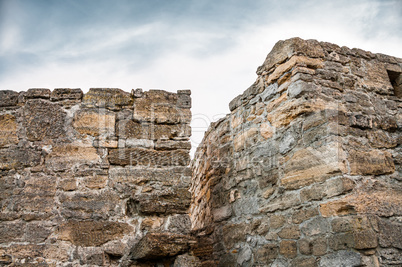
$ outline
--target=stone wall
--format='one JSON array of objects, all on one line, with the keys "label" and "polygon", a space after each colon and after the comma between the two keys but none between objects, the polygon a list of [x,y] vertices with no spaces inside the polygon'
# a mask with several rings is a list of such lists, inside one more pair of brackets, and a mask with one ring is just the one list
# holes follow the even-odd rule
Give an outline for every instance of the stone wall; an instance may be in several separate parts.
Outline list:
[{"label": "stone wall", "polygon": [[[187,211],[190,204],[189,190],[191,175],[189,165],[191,105],[190,90],[183,90],[173,93],[157,90],[144,92],[140,89],[134,90],[130,94],[119,89],[91,89],[84,96],[80,89],[30,89],[26,92],[0,91],[0,265],[25,266],[79,266],[83,265],[100,266],[148,266],[159,262],[172,263],[176,256],[187,251],[190,244],[190,220]],[[185,256],[180,256],[181,262]]]},{"label": "stone wall", "polygon": [[209,127],[192,163],[193,173],[191,192],[193,196],[190,211],[193,230],[198,242],[193,248],[194,254],[200,258],[205,266],[402,266],[402,138],[401,134],[402,124],[402,59],[317,41],[294,38],[277,43],[257,72],[258,78],[254,84],[230,103],[231,113]]}]

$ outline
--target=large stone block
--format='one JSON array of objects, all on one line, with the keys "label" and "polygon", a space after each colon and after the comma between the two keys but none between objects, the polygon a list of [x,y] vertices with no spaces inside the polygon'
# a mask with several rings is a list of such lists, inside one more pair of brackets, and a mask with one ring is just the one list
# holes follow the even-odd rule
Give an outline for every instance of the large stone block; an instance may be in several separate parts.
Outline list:
[{"label": "large stone block", "polygon": [[77,166],[86,164],[89,165],[100,164],[100,157],[97,153],[96,149],[93,147],[78,146],[71,144],[65,145],[60,145],[53,147],[51,153],[46,156],[45,162],[47,167],[57,171],[68,169]]},{"label": "large stone block", "polygon": [[14,91],[8,90],[0,90],[0,107],[5,107],[16,106],[18,102],[18,99],[19,93]]},{"label": "large stone block", "polygon": [[81,134],[86,134],[94,136],[105,135],[109,136],[114,135],[115,131],[115,115],[114,113],[104,109],[83,109],[77,112],[76,112],[74,116],[74,120],[72,124],[75,129]]},{"label": "large stone block", "polygon": [[59,200],[61,204],[60,211],[62,216],[68,219],[106,219],[112,216],[122,213],[122,204],[117,194],[112,191],[105,190],[100,193],[74,193],[76,194],[66,193],[59,195]]},{"label": "large stone block", "polygon": [[321,257],[319,264],[320,267],[337,266],[341,266],[356,267],[361,266],[361,257],[360,253],[349,250],[344,250],[340,251],[325,255],[325,256]]},{"label": "large stone block", "polygon": [[190,123],[191,119],[191,113],[190,109],[186,108],[180,108],[183,106],[183,102],[178,100],[178,95],[173,93],[166,92],[161,90],[151,90],[144,93],[143,97],[135,99],[133,116],[134,120],[139,121],[143,121],[161,123],[175,124],[182,123]]},{"label": "large stone block", "polygon": [[190,162],[190,158],[189,154],[187,150],[162,151],[158,151],[140,148],[125,148],[123,149],[114,149],[110,150],[108,157],[110,163],[116,165],[120,165],[124,166],[128,165],[133,166],[145,166],[149,167],[172,166],[187,166]]},{"label": "large stone block", "polygon": [[57,88],[52,91],[50,98],[53,101],[73,100],[81,100],[83,95],[83,93],[81,89],[77,88],[78,89],[66,88]]},{"label": "large stone block", "polygon": [[23,126],[25,129],[28,140],[33,141],[37,141],[51,139],[63,138],[66,134],[65,127],[66,114],[59,105],[43,100],[39,99],[35,99],[27,102],[23,109]]},{"label": "large stone block", "polygon": [[380,232],[379,237],[379,242],[382,247],[392,247],[400,249],[402,249],[402,224],[397,222],[392,222],[388,220],[384,219],[380,219],[379,222],[379,228]]},{"label": "large stone block", "polygon": [[44,174],[40,173],[35,173],[29,175],[25,177],[21,177],[20,181],[24,186],[22,189],[15,192],[13,197],[10,200],[9,208],[12,210],[17,211],[21,213],[38,212],[43,213],[47,213],[51,212],[55,207],[56,209],[55,203],[56,187],[57,181],[56,177],[48,176]]},{"label": "large stone block", "polygon": [[7,114],[3,115],[0,115],[0,148],[2,147],[6,147],[18,143],[17,129],[17,125],[16,118],[12,115]]},{"label": "large stone block", "polygon": [[137,196],[129,200],[127,207],[127,214],[131,216],[138,214],[143,214],[147,215],[156,214],[179,214],[186,213],[190,205],[191,199],[191,193],[186,189],[178,188],[169,191],[165,191],[154,193],[144,193]]},{"label": "large stone block", "polygon": [[25,93],[24,97],[27,99],[33,99],[37,98],[48,99],[50,98],[51,91],[50,89],[42,88],[31,88]]},{"label": "large stone block", "polygon": [[23,241],[23,237],[25,232],[25,226],[23,223],[19,222],[12,222],[6,223],[2,222],[1,224],[0,222],[0,243],[19,242]]},{"label": "large stone block", "polygon": [[163,258],[171,257],[184,252],[187,251],[192,240],[190,236],[185,235],[181,235],[169,233],[147,233],[141,240],[132,247],[130,253],[131,259],[138,260],[153,260]]},{"label": "large stone block", "polygon": [[39,165],[41,160],[41,156],[40,152],[33,149],[18,148],[13,146],[6,149],[0,149],[0,170],[3,169],[3,170],[18,169],[25,167],[30,167],[34,166]]},{"label": "large stone block", "polygon": [[122,120],[117,123],[116,130],[116,135],[124,139],[129,139],[133,138],[138,139],[146,139],[155,140],[164,139],[183,138],[187,138],[191,136],[191,127],[186,124],[152,124],[148,122],[136,122],[132,120]]},{"label": "large stone block", "polygon": [[281,184],[287,189],[297,189],[311,184],[317,182],[321,182],[330,177],[346,172],[345,157],[341,144],[335,142],[327,144],[318,148],[314,148],[310,147],[305,149],[298,150],[289,158],[285,157],[285,160],[283,164],[284,176],[281,180]]},{"label": "large stone block", "polygon": [[106,221],[78,221],[72,220],[67,222],[60,225],[57,232],[59,240],[71,241],[74,245],[86,247],[93,246],[99,246],[107,242],[112,240],[121,239],[124,235],[128,234],[132,231],[132,227],[125,223]]},{"label": "large stone block", "polygon": [[130,107],[133,103],[133,99],[130,94],[120,89],[116,88],[92,88],[83,96],[82,104],[87,107],[106,108],[113,110],[118,110],[125,106]]},{"label": "large stone block", "polygon": [[372,150],[368,152],[363,151],[351,150],[348,157],[349,162],[351,171],[350,171],[352,175],[376,175],[389,174],[395,172],[395,166],[393,161],[392,156],[389,152],[385,151],[376,150]]},{"label": "large stone block", "polygon": [[391,189],[385,190],[378,189],[378,190],[360,190],[354,194],[346,196],[337,200],[330,201],[320,204],[320,211],[323,217],[357,214],[374,214],[387,217],[392,216],[402,216],[402,206],[398,203],[402,203],[402,195],[400,190]]}]

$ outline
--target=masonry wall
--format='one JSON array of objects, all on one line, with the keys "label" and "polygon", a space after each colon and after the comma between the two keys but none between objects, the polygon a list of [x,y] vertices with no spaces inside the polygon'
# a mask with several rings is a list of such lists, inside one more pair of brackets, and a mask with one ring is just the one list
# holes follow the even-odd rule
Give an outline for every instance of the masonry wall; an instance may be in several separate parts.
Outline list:
[{"label": "masonry wall", "polygon": [[142,92],[141,88],[128,93],[118,89],[91,89],[84,95],[80,89],[30,89],[26,92],[0,91],[0,265],[25,266],[75,266],[79,265],[104,266],[148,266],[159,263],[170,264],[176,260],[176,256],[184,253],[189,247],[190,218],[187,212],[190,202],[189,188],[191,176],[189,165],[191,105],[190,90],[183,90],[173,93],[157,90]]},{"label": "masonry wall", "polygon": [[202,261],[205,266],[402,266],[402,166],[401,139],[402,119],[401,85],[402,59],[317,41],[294,38],[277,43],[257,72],[258,78],[254,84],[230,103],[231,113],[209,127],[192,163],[193,175],[191,190],[193,196],[190,211],[193,230],[198,242],[193,251]]}]

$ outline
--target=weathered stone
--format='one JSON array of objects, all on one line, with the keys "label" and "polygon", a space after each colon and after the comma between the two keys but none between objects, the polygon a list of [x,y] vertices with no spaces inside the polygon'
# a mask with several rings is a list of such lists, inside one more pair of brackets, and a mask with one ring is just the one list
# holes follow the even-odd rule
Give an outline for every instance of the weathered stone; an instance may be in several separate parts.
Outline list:
[{"label": "weathered stone", "polygon": [[291,158],[284,162],[284,171],[285,175],[281,180],[281,184],[288,189],[297,189],[316,182],[321,182],[328,178],[333,176],[337,173],[340,173],[346,171],[344,160],[345,156],[340,144],[335,142],[320,147],[316,149],[309,148],[296,151]]},{"label": "weathered stone", "polygon": [[292,217],[292,222],[298,224],[306,220],[316,216],[319,215],[318,208],[309,208],[305,209],[302,209],[294,213]]},{"label": "weathered stone", "polygon": [[283,227],[281,231],[277,233],[280,238],[287,239],[298,239],[300,236],[300,231],[298,226],[294,225],[290,226],[287,226]]},{"label": "weathered stone", "polygon": [[295,258],[297,254],[297,246],[296,241],[288,240],[282,240],[280,243],[279,251],[284,257],[289,258]]},{"label": "weathered stone", "polygon": [[106,221],[78,221],[72,220],[67,222],[60,225],[58,231],[58,236],[60,240],[64,240],[72,242],[75,245],[87,247],[90,246],[99,246],[109,241],[122,238],[125,234],[129,233],[132,229],[132,227],[125,223],[114,222]]},{"label": "weathered stone", "polygon": [[382,247],[394,247],[400,249],[402,249],[402,223],[392,222],[384,219],[380,219],[379,222],[380,233],[379,236],[379,242]]},{"label": "weathered stone", "polygon": [[147,233],[142,239],[131,248],[130,254],[132,259],[137,260],[148,260],[146,259],[154,260],[160,258],[171,257],[186,251],[188,250],[191,239],[188,235],[181,235],[165,233]]},{"label": "weathered stone", "polygon": [[376,131],[371,131],[367,133],[369,141],[372,147],[377,148],[392,148],[396,146],[397,144],[397,140],[391,136],[386,132],[384,131],[378,130]]},{"label": "weathered stone", "polygon": [[190,218],[188,214],[176,214],[178,215],[169,216],[169,217],[166,224],[166,228],[168,232],[180,234],[180,233],[185,234],[189,234],[191,230],[191,222]]},{"label": "weathered stone", "polygon": [[284,216],[282,215],[274,215],[270,216],[270,227],[274,229],[278,228],[282,226],[283,226],[286,220]]},{"label": "weathered stone", "polygon": [[0,90],[0,107],[5,107],[16,106],[18,102],[18,99],[19,93],[14,91],[8,90]]},{"label": "weathered stone", "polygon": [[83,93],[81,89],[77,88],[78,89],[66,88],[57,88],[53,90],[50,96],[51,101],[55,101],[72,100],[81,100],[83,95]]},{"label": "weathered stone", "polygon": [[134,104],[134,110],[133,117],[135,121],[143,121],[161,123],[175,124],[182,123],[189,123],[191,120],[191,111],[187,108],[180,108],[184,104],[178,100],[178,95],[173,93],[169,93],[165,91],[159,90],[151,90],[144,93],[144,96],[140,98],[136,98]]},{"label": "weathered stone", "polygon": [[277,64],[284,62],[288,58],[289,58],[293,55],[298,54],[302,54],[306,56],[315,58],[324,56],[324,52],[322,48],[318,42],[314,40],[303,40],[299,38],[293,38],[283,41],[282,40],[277,42],[271,51],[268,55],[263,65],[258,68],[257,74],[261,75],[263,71],[267,71]]},{"label": "weathered stone", "polygon": [[141,214],[145,215],[158,214],[169,214],[186,213],[187,210],[190,204],[191,198],[190,192],[185,189],[177,189],[172,192],[160,192],[148,194],[144,193],[131,199],[128,204],[127,211],[128,215]]},{"label": "weathered stone", "polygon": [[62,216],[68,219],[106,219],[122,212],[121,204],[118,197],[116,193],[112,191],[103,191],[100,193],[82,193],[72,194],[66,193],[59,195],[59,200],[61,204],[60,211]]},{"label": "weathered stone", "polygon": [[24,96],[27,99],[32,99],[36,98],[49,99],[50,97],[51,91],[50,89],[40,88],[30,88],[32,89],[28,89]]},{"label": "weathered stone", "polygon": [[232,209],[230,205],[225,205],[227,206],[224,206],[214,210],[213,213],[213,217],[214,221],[218,221],[217,222],[225,220],[231,217],[232,215]]},{"label": "weathered stone", "polygon": [[118,110],[125,106],[130,106],[133,104],[133,100],[130,94],[120,89],[116,88],[90,88],[88,92],[83,96],[82,103],[84,106],[92,108],[94,107],[99,108],[107,108],[113,110]]},{"label": "weathered stone", "polygon": [[300,204],[300,198],[298,193],[296,192],[285,192],[285,193],[274,199],[269,203],[265,206],[261,208],[262,213],[263,212],[272,212],[278,210],[284,210],[294,206],[296,206]]},{"label": "weathered stone", "polygon": [[155,149],[158,150],[170,150],[181,149],[190,150],[191,148],[191,143],[187,141],[178,141],[164,140],[160,140],[155,143]]},{"label": "weathered stone", "polygon": [[26,227],[26,232],[25,239],[30,242],[33,243],[41,243],[45,241],[50,235],[52,232],[52,226],[46,223],[28,223]]},{"label": "weathered stone", "polygon": [[55,104],[49,102],[44,100],[39,99],[35,100],[28,101],[25,105],[23,109],[23,126],[25,127],[27,139],[31,141],[36,141],[52,139],[62,138],[66,135],[65,126],[66,114],[59,105]]},{"label": "weathered stone", "polygon": [[3,170],[18,169],[25,167],[31,167],[40,164],[41,157],[40,152],[30,149],[18,148],[13,146],[6,149],[0,149],[0,170],[3,169]]},{"label": "weathered stone", "polygon": [[348,158],[352,175],[378,175],[392,173],[395,171],[395,166],[393,161],[392,156],[389,152],[377,150],[371,150],[370,152],[351,150]]},{"label": "weathered stone", "polygon": [[136,166],[158,167],[163,166],[188,166],[190,159],[188,151],[184,150],[166,151],[158,151],[140,148],[125,148],[123,149],[116,149],[110,150],[108,157],[110,163],[116,165],[127,166],[125,165]]},{"label": "weathered stone", "polygon": [[126,244],[119,240],[114,240],[109,242],[108,242],[105,244],[103,246],[105,253],[106,253],[113,256],[123,256],[126,248]]},{"label": "weathered stone", "polygon": [[361,266],[361,256],[358,252],[350,251],[342,250],[344,251],[339,251],[331,254],[327,254],[327,255],[321,257],[319,264],[320,267],[334,266],[345,267],[356,267]]},{"label": "weathered stone", "polygon": [[2,222],[0,225],[0,243],[14,242],[23,241],[23,237],[25,230],[25,226],[23,223],[17,222],[12,222],[6,223]]},{"label": "weathered stone", "polygon": [[81,134],[87,134],[92,136],[105,135],[110,136],[114,134],[115,130],[115,115],[114,113],[104,109],[83,109],[77,112],[76,112],[74,116],[74,120],[72,124],[75,129]]},{"label": "weathered stone", "polygon": [[312,236],[320,234],[324,234],[328,232],[329,230],[329,224],[326,218],[318,217],[316,217],[304,223],[302,227],[301,228],[302,232],[307,236]]},{"label": "weathered stone", "polygon": [[228,224],[224,225],[222,230],[223,232],[223,240],[227,248],[231,248],[237,243],[245,241],[246,237],[246,236],[250,231],[250,227],[249,225],[244,223],[239,223],[241,224]]},{"label": "weathered stone", "polygon": [[400,250],[393,248],[390,248],[386,249],[381,249],[379,258],[381,263],[384,264],[388,264],[392,266],[393,265],[397,265],[402,263],[402,255],[400,252]]},{"label": "weathered stone", "polygon": [[331,249],[336,250],[341,250],[350,249],[354,247],[355,247],[355,240],[353,234],[354,233],[349,232],[347,233],[342,233],[334,234],[329,240],[329,244]]},{"label": "weathered stone", "polygon": [[185,254],[177,256],[173,266],[176,267],[202,267],[201,262],[197,257],[189,255],[190,254]]},{"label": "weathered stone", "polygon": [[340,199],[320,204],[320,211],[322,216],[327,217],[360,213],[361,214],[376,214],[380,216],[402,215],[402,207],[396,203],[401,203],[402,197],[399,191],[395,190],[388,190],[386,191],[380,190],[372,192],[361,191],[355,194],[344,197]]},{"label": "weathered stone", "polygon": [[5,115],[0,115],[0,148],[3,147],[7,147],[18,143],[17,130],[17,124],[15,116],[7,114],[3,114]]},{"label": "weathered stone", "polygon": [[77,146],[70,144],[67,145],[62,145],[53,147],[51,153],[46,156],[46,166],[56,171],[63,170],[71,168],[75,166],[86,164],[91,165],[95,164],[100,163],[100,157],[97,153],[96,149],[92,147]]},{"label": "weathered stone", "polygon": [[276,244],[266,244],[262,246],[257,250],[256,255],[257,260],[262,263],[266,263],[269,261],[274,259],[278,257],[278,245]]}]

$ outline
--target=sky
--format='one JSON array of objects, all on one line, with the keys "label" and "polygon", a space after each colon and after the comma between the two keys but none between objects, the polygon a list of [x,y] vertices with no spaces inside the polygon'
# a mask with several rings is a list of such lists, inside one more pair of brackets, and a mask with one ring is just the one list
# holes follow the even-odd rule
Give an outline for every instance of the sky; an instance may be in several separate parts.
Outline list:
[{"label": "sky", "polygon": [[352,48],[356,47],[376,53],[381,53],[402,57],[402,0],[255,0],[251,1],[229,0],[70,0],[0,0],[0,90],[25,91],[30,88],[80,88],[85,92],[94,87],[107,87],[120,88],[126,91],[137,88],[150,89],[161,89],[173,92],[183,89],[192,89],[193,135],[191,139],[194,151],[209,124],[229,113],[228,103],[249,87],[256,79],[256,70],[277,41],[295,37],[325,41]]}]

